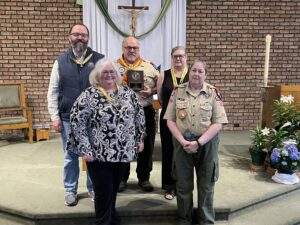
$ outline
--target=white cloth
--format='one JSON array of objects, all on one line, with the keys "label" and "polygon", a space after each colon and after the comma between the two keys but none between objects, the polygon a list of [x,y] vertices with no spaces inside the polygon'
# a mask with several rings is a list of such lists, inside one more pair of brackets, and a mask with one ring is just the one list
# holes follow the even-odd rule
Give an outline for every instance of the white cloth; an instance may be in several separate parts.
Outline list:
[{"label": "white cloth", "polygon": [[[141,53],[142,57],[153,62],[157,65],[162,65],[162,70],[170,68],[171,62],[171,49],[176,46],[179,45],[185,46],[186,38],[186,0],[173,0],[165,16],[154,30],[149,34],[147,36],[140,39],[141,47]],[[94,0],[83,1],[83,23],[90,29],[90,41],[89,45],[93,49],[101,53],[105,54],[106,57],[114,60],[120,57],[123,48],[121,48],[123,37],[112,29],[105,19]],[[149,10],[141,12],[138,16],[137,21],[137,28],[136,35],[140,35],[146,31],[151,27],[160,11],[161,6],[164,2],[157,0],[140,0],[136,2],[136,6],[149,6]],[[116,25],[123,31],[127,33],[131,33],[129,28],[131,23],[131,17],[130,13],[116,8],[120,5],[131,5],[131,0],[116,0],[114,1],[107,1],[109,12]]]},{"label": "white cloth", "polygon": [[53,65],[51,73],[50,78],[49,86],[47,95],[48,105],[48,110],[52,121],[59,119],[58,101],[59,89],[59,65],[57,60],[56,59]]},{"label": "white cloth", "polygon": [[275,175],[272,176],[272,180],[273,180],[278,183],[292,185],[298,183],[299,183],[299,178],[296,173],[290,174],[279,173],[276,171]]}]

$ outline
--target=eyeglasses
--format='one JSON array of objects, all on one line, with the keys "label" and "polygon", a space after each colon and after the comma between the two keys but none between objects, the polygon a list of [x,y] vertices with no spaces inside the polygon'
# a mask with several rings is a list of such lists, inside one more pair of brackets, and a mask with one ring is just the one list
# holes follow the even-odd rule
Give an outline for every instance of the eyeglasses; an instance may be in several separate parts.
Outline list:
[{"label": "eyeglasses", "polygon": [[183,55],[173,55],[172,57],[175,59],[180,58],[178,59],[183,59],[185,57],[184,53]]},{"label": "eyeglasses", "polygon": [[72,33],[69,35],[71,35],[77,38],[78,37],[80,36],[84,38],[86,38],[90,35],[83,33]]},{"label": "eyeglasses", "polygon": [[131,49],[135,51],[139,50],[139,47],[137,46],[128,46],[124,47],[124,48],[129,51],[130,49],[131,51]]},{"label": "eyeglasses", "polygon": [[102,75],[106,76],[111,75],[116,75],[116,71],[114,70],[103,70],[102,73]]}]

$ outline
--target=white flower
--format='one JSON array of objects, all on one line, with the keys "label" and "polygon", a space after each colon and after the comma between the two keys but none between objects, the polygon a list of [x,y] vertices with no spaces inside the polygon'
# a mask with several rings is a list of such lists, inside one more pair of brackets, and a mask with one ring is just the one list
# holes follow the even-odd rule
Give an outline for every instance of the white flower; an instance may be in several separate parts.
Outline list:
[{"label": "white flower", "polygon": [[280,99],[281,102],[290,104],[294,101],[294,97],[291,95],[286,96],[282,95]]},{"label": "white flower", "polygon": [[263,135],[266,136],[270,134],[270,129],[266,127],[265,128],[261,130]]},{"label": "white flower", "polygon": [[293,139],[289,139],[285,141],[283,141],[284,146],[291,144],[296,145],[297,145],[297,141]]},{"label": "white flower", "polygon": [[289,122],[287,122],[280,127],[283,128],[293,125],[292,124],[292,123],[288,121]]},{"label": "white flower", "polygon": [[284,149],[284,150],[281,151],[281,155],[284,156],[288,156],[288,151]]},{"label": "white flower", "polygon": [[267,153],[268,151],[268,149],[267,148],[263,148],[262,151]]},{"label": "white flower", "polygon": [[286,161],[282,161],[281,164],[285,166],[286,164],[287,166],[287,162]]},{"label": "white flower", "polygon": [[297,166],[298,163],[296,162],[292,162],[293,167],[294,166]]}]

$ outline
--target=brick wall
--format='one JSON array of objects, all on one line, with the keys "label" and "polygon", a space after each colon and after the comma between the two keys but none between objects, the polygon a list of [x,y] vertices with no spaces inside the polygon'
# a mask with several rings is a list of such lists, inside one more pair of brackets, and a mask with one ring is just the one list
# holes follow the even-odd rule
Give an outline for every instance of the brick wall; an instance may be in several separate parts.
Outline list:
[{"label": "brick wall", "polygon": [[[244,130],[254,127],[259,120],[260,98],[260,85],[262,84],[264,59],[265,39],[266,34],[272,34],[269,77],[271,83],[277,84],[282,83],[300,83],[300,52],[299,47],[300,39],[300,0],[218,0],[216,1],[193,1],[187,11],[187,49],[190,61],[198,57],[204,57],[208,64],[208,81],[218,87],[222,92],[230,122],[226,129]],[[29,105],[33,109],[34,125],[40,127],[49,127],[49,116],[47,110],[46,97],[50,74],[53,61],[63,49],[68,47],[67,34],[71,25],[82,20],[82,8],[75,4],[75,0],[1,0],[0,5],[1,40],[0,69],[0,82],[21,82],[25,84],[29,99]]]},{"label": "brick wall", "polygon": [[269,33],[272,37],[270,57],[269,82],[273,84],[283,84],[300,83],[300,0],[222,0],[212,1],[204,0],[202,1],[193,1],[187,11],[187,49],[190,59],[202,57],[207,61],[208,67],[208,81],[219,88],[223,94],[226,108],[230,123],[226,128],[238,130],[248,129],[254,127],[259,120],[260,110],[260,87],[263,81],[265,41],[265,36]]},{"label": "brick wall", "polygon": [[21,82],[25,84],[29,106],[33,109],[34,127],[48,127],[50,118],[47,109],[47,101],[46,97],[52,65],[54,60],[63,49],[68,47],[67,35],[71,26],[75,23],[82,21],[82,11],[81,7],[75,4],[75,0],[0,0],[0,15],[1,33],[0,40],[1,44],[0,65],[0,82],[8,82],[10,83]]}]

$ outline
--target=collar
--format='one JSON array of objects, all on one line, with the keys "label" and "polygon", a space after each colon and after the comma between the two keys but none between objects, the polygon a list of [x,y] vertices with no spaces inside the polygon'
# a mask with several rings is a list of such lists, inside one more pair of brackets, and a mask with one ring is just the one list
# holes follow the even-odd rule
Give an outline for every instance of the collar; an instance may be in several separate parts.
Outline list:
[{"label": "collar", "polygon": [[134,69],[139,66],[141,65],[144,60],[141,58],[137,59],[137,61],[135,63],[131,64],[126,62],[122,54],[122,57],[117,60],[117,62],[123,66],[127,69]]},{"label": "collar", "polygon": [[194,97],[196,97],[201,94],[207,95],[208,93],[208,84],[205,82],[204,81],[202,88],[199,90],[194,90],[192,91],[189,86],[189,84],[187,84],[185,91]]}]

